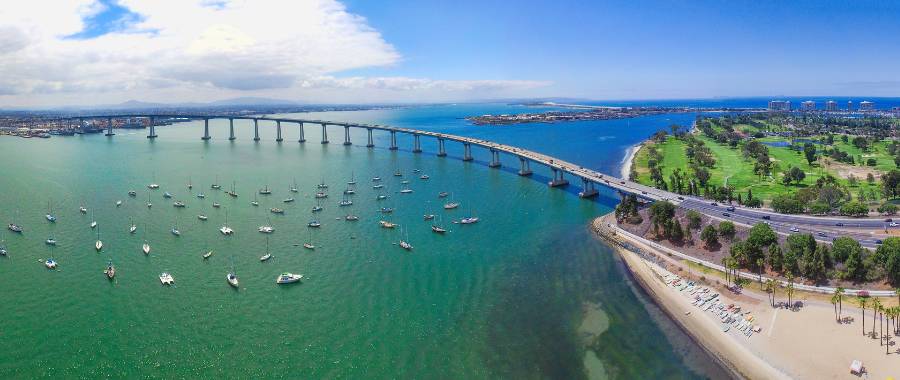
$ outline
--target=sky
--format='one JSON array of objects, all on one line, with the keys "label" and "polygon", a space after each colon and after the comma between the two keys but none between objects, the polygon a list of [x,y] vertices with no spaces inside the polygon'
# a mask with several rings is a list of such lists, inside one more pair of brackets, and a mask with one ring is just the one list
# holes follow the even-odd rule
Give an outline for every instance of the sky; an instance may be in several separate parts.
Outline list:
[{"label": "sky", "polygon": [[203,102],[240,97],[261,97],[313,103],[383,103],[448,102],[514,98],[565,97],[597,100],[664,99],[764,96],[900,96],[900,1],[558,1],[300,0],[4,0],[0,12],[0,107],[17,108],[115,104],[130,100],[153,102]]}]

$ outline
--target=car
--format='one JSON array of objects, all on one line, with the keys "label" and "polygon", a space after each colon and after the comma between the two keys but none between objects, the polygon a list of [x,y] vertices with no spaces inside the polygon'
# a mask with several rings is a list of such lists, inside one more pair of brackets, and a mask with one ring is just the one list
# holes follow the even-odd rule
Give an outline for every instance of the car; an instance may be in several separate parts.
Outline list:
[{"label": "car", "polygon": [[796,233],[800,231],[797,227],[794,227],[790,228],[790,231]]},{"label": "car", "polygon": [[714,206],[718,206],[718,203],[714,202],[712,202],[711,205]]},{"label": "car", "polygon": [[763,218],[761,219],[770,220],[771,217],[769,215],[765,215],[761,217]]},{"label": "car", "polygon": [[894,222],[892,222],[888,225],[891,227],[897,227],[898,225],[898,223]]},{"label": "car", "polygon": [[883,221],[888,222],[893,222],[892,218],[887,218]]},{"label": "car", "polygon": [[645,191],[641,191],[642,194],[646,195],[648,193]]},{"label": "car", "polygon": [[836,226],[840,227],[844,226],[844,223],[840,222],[839,222],[835,224],[837,225]]},{"label": "car", "polygon": [[626,182],[625,181],[621,181],[620,184],[624,185]]},{"label": "car", "polygon": [[730,213],[726,212],[722,213],[722,215],[726,217],[730,217]]},{"label": "car", "polygon": [[730,206],[725,209],[728,211],[735,211],[735,207],[734,206]]},{"label": "car", "polygon": [[680,196],[676,197],[680,200],[684,200],[684,197]]},{"label": "car", "polygon": [[824,232],[818,232],[817,235],[820,236],[824,237],[827,236]]},{"label": "car", "polygon": [[883,241],[879,239],[877,239],[876,241],[875,239],[875,244],[879,244],[877,245],[883,244]]}]

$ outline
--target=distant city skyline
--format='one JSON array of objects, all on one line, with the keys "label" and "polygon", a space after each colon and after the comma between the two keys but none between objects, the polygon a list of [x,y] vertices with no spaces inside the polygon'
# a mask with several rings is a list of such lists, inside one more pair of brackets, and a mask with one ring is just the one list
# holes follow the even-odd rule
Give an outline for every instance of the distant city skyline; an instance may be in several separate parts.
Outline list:
[{"label": "distant city skyline", "polygon": [[514,5],[497,1],[420,2],[403,0],[386,3],[359,0],[253,1],[200,1],[72,0],[15,3],[0,12],[0,108],[39,108],[117,104],[130,100],[165,103],[204,102],[243,97],[269,98],[312,103],[407,103],[468,101],[483,99],[563,97],[595,100],[739,98],[744,97],[888,97],[900,95],[900,74],[893,65],[900,60],[899,44],[888,36],[900,34],[900,4],[887,2],[691,2],[687,3],[610,1],[597,3],[523,1]]}]

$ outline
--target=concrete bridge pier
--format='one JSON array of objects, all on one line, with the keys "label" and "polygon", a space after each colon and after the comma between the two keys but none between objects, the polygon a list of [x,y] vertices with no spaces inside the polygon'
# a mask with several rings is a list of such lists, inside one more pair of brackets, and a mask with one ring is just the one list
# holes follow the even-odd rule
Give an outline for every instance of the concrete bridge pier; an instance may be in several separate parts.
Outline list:
[{"label": "concrete bridge pier", "polygon": [[473,159],[472,155],[471,154],[471,145],[468,143],[464,143],[464,156],[462,160],[465,161],[472,161]]},{"label": "concrete bridge pier", "polygon": [[107,131],[105,135],[106,136],[112,136],[116,135],[113,133],[113,120],[112,118],[108,118],[107,121]]},{"label": "concrete bridge pier", "polygon": [[577,195],[582,198],[589,198],[597,196],[599,194],[594,185],[594,182],[582,177],[582,186],[583,190]]},{"label": "concrete bridge pier", "polygon": [[443,157],[447,156],[445,149],[445,140],[442,138],[438,138],[438,146],[439,150],[437,156],[439,157]]},{"label": "concrete bridge pier", "polygon": [[566,186],[569,184],[567,180],[564,179],[564,172],[560,170],[555,168],[551,168],[553,173],[553,179],[547,184],[551,187],[561,187]]},{"label": "concrete bridge pier", "polygon": [[343,145],[347,146],[351,145],[350,134],[350,127],[348,126],[344,126],[344,137],[345,137]]},{"label": "concrete bridge pier", "polygon": [[414,134],[414,148],[412,152],[415,153],[421,153],[422,151],[420,143],[420,135],[418,134]]},{"label": "concrete bridge pier", "polygon": [[200,139],[205,140],[210,140],[211,138],[209,134],[209,119],[204,119],[204,136]]},{"label": "concrete bridge pier", "polygon": [[298,142],[301,143],[305,143],[306,141],[304,134],[304,123],[302,122],[299,123],[299,129],[300,135]]},{"label": "concrete bridge pier", "polygon": [[391,131],[390,134],[391,141],[391,145],[389,148],[389,150],[397,150],[398,148],[396,141],[396,131]]},{"label": "concrete bridge pier", "polygon": [[236,139],[234,132],[234,120],[233,118],[229,118],[230,135],[229,140],[232,141]]},{"label": "concrete bridge pier", "polygon": [[327,135],[326,123],[322,123],[322,139],[321,144],[327,144],[329,143]]},{"label": "concrete bridge pier", "polygon": [[374,147],[373,135],[373,131],[371,128],[367,128],[368,139],[367,144],[366,146],[370,148]]},{"label": "concrete bridge pier", "polygon": [[276,122],[277,133],[276,142],[281,142],[283,141],[282,134],[281,122],[282,121],[278,120]]},{"label": "concrete bridge pier", "polygon": [[499,151],[498,151],[494,149],[490,149],[491,156],[491,160],[488,166],[492,168],[498,168],[502,165],[501,164],[499,160]]},{"label": "concrete bridge pier", "polygon": [[153,139],[159,137],[156,135],[155,128],[155,120],[152,116],[149,119],[149,126],[150,130],[149,134],[146,138]]},{"label": "concrete bridge pier", "polygon": [[253,119],[254,129],[254,141],[260,141],[258,125],[258,119]]},{"label": "concrete bridge pier", "polygon": [[533,174],[533,173],[530,168],[530,164],[529,160],[528,160],[523,157],[519,157],[520,163],[520,169],[517,173],[521,176],[529,176]]}]

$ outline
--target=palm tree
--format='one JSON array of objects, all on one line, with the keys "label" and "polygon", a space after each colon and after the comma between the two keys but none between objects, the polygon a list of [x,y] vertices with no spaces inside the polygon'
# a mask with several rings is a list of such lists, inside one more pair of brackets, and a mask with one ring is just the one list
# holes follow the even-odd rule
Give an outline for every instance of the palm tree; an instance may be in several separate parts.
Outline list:
[{"label": "palm tree", "polygon": [[787,293],[789,306],[793,305],[792,304],[792,298],[794,287],[794,278],[795,280],[793,273],[790,271],[787,272],[788,282]]},{"label": "palm tree", "polygon": [[844,296],[845,292],[845,291],[844,287],[839,286],[835,289],[836,297],[837,295],[838,307],[838,320],[840,323],[842,312],[842,300]]},{"label": "palm tree", "polygon": [[878,313],[881,309],[882,305],[879,299],[875,298],[873,301],[872,307],[873,311],[872,334],[871,332],[873,339],[875,336],[875,328],[874,324]]},{"label": "palm tree", "polygon": [[836,322],[840,323],[840,319],[838,315],[837,305],[838,301],[838,295],[836,289],[835,292],[830,299],[830,304],[831,302],[833,306],[836,319]]},{"label": "palm tree", "polygon": [[730,272],[729,259],[728,257],[723,257],[721,261],[722,262],[722,266],[726,269],[725,272],[725,276],[726,284],[730,282],[729,277]]},{"label": "palm tree", "polygon": [[756,264],[758,269],[759,281],[759,282],[761,286],[763,285],[762,274],[765,268],[765,263],[764,259],[760,258],[758,258]]},{"label": "palm tree", "polygon": [[765,283],[765,290],[768,295],[770,299],[771,306],[774,307],[775,294],[776,288],[775,281],[772,279],[768,279]]},{"label": "palm tree", "polygon": [[862,326],[863,334],[866,335],[865,330],[864,321],[865,323],[865,311],[867,304],[867,298],[862,296],[857,296],[857,301],[862,311]]}]

